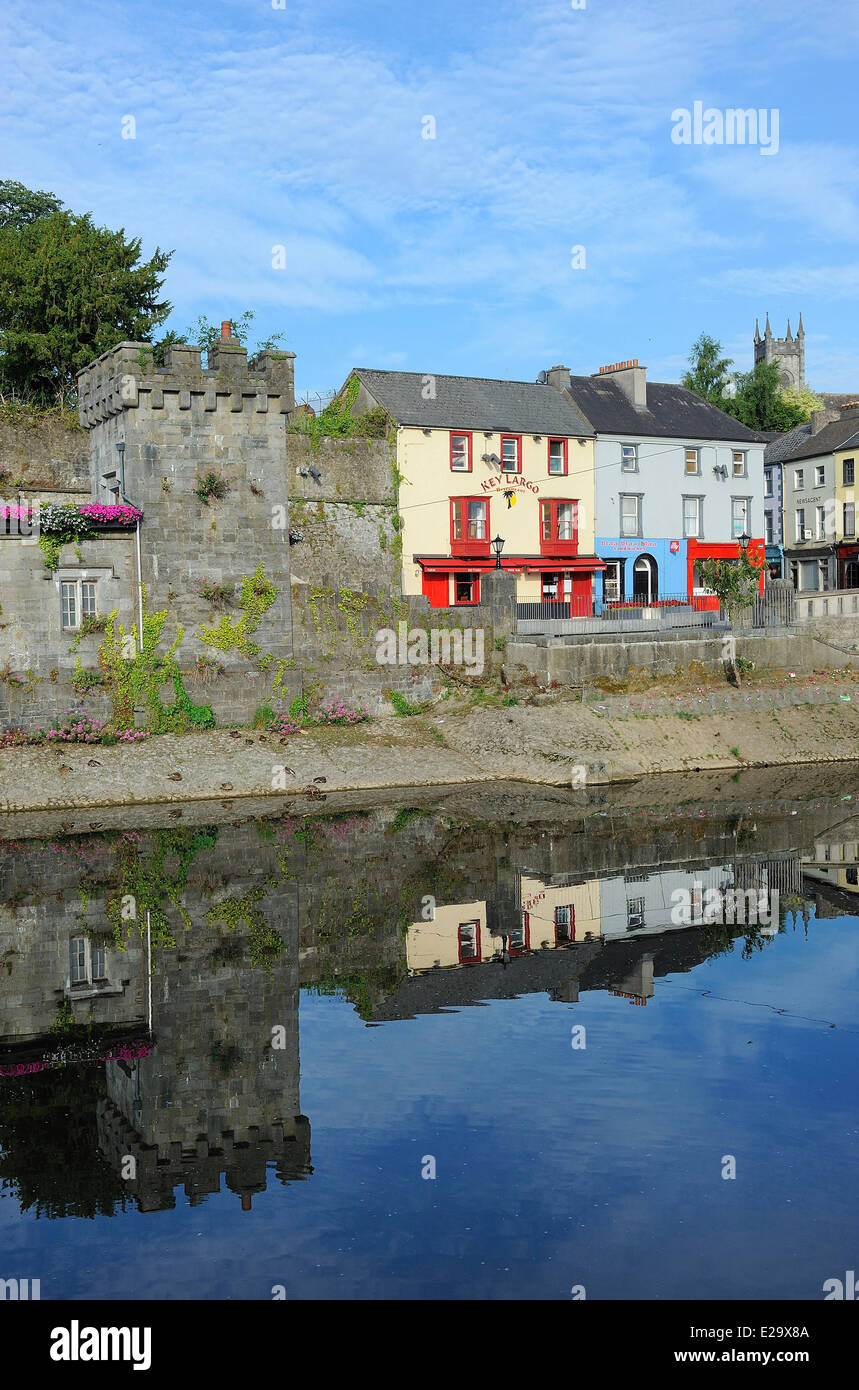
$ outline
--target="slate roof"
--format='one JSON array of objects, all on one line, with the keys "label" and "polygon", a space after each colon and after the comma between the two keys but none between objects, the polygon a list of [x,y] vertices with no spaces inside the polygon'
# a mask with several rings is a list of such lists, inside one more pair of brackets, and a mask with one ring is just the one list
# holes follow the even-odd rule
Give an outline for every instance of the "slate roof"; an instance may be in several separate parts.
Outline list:
[{"label": "slate roof", "polygon": [[777,434],[767,446],[764,455],[764,465],[781,462],[789,456],[794,447],[808,438],[811,433],[811,423],[804,423],[785,433]]},{"label": "slate roof", "polygon": [[570,389],[573,399],[597,433],[657,436],[676,438],[746,442],[763,442],[763,437],[681,385],[646,382],[647,409],[636,409],[625,393],[609,374],[585,377],[570,376]]},{"label": "slate roof", "polygon": [[826,425],[812,436],[810,424],[790,433],[797,435],[799,430],[807,430],[806,434],[798,438],[790,451],[782,455],[782,460],[799,460],[829,453],[847,447],[854,447],[854,441],[859,440],[859,417],[855,416],[848,419],[840,419]]},{"label": "slate roof", "polygon": [[400,424],[430,427],[472,429],[565,436],[593,436],[593,431],[578,409],[554,387],[535,383],[456,376],[434,375],[435,399],[425,400],[422,391],[427,375],[418,373],[362,369],[356,369],[349,375],[356,375],[376,401]]}]

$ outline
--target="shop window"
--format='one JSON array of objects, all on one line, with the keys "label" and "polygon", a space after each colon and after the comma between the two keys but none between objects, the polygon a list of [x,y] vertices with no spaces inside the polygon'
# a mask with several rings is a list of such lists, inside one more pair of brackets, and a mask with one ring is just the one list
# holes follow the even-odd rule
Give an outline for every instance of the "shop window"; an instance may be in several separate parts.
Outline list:
[{"label": "shop window", "polygon": [[475,573],[454,574],[454,603],[460,605],[478,604],[480,600],[479,589],[479,575]]}]

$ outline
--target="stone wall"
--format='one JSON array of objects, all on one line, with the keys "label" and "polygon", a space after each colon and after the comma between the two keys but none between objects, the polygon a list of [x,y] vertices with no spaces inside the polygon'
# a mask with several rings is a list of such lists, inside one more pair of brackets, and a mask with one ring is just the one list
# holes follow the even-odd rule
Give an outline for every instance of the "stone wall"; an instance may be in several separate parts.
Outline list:
[{"label": "stone wall", "polygon": [[[521,638],[508,642],[506,672],[510,680],[532,674],[542,682],[558,681],[562,685],[579,685],[605,678],[624,680],[633,672],[647,671],[659,676],[685,672],[694,666],[714,675],[724,673],[725,651],[722,634],[695,636],[667,631],[654,638],[636,634],[591,637]],[[841,668],[852,663],[848,648],[825,643],[805,628],[782,628],[737,634],[737,654],[755,662],[760,669],[791,670],[798,673]]]},{"label": "stone wall", "polygon": [[89,441],[85,430],[72,424],[57,413],[36,413],[23,408],[18,413],[5,408],[0,414],[0,475],[8,473],[8,478],[0,482],[0,497],[7,501],[16,501],[18,493],[29,498],[47,493],[58,493],[67,496],[90,493]]}]

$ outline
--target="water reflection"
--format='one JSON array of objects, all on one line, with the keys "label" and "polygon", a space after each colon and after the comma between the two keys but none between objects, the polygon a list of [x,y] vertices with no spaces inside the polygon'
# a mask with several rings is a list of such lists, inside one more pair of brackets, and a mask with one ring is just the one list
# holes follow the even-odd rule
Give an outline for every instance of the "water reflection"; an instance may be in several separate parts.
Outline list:
[{"label": "water reflection", "polygon": [[[208,1195],[227,1191],[246,1212],[268,1187],[311,1180],[311,1121],[302,1114],[300,1095],[299,995],[343,993],[370,1025],[540,993],[568,1006],[594,990],[646,1007],[660,978],[688,971],[740,943],[745,955],[779,947],[778,935],[846,911],[858,888],[859,820],[849,815],[856,770],[844,767],[807,779],[801,772],[695,784],[602,790],[591,798],[510,788],[430,797],[413,806],[346,807],[302,820],[288,813],[224,823],[207,807],[186,807],[186,827],[160,823],[155,809],[142,829],[23,836],[0,843],[0,1175],[3,1193],[24,1210],[51,1218],[200,1205]],[[778,894],[774,936],[745,921],[706,920],[700,904],[708,891]],[[678,924],[673,906],[684,891],[692,903],[691,921]]]}]

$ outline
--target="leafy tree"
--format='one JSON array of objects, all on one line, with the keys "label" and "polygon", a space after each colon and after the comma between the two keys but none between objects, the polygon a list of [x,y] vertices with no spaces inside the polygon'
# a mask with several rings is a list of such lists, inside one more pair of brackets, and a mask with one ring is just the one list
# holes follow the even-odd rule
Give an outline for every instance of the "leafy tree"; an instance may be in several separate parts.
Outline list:
[{"label": "leafy tree", "polygon": [[685,373],[682,379],[682,385],[716,406],[723,408],[724,397],[728,382],[728,370],[734,360],[721,357],[722,344],[706,333],[702,333],[692,347],[689,357],[691,369]]},{"label": "leafy tree", "polygon": [[62,209],[64,203],[54,195],[43,190],[35,191],[14,180],[0,180],[0,229],[9,228],[20,231],[22,227]]},{"label": "leafy tree", "polygon": [[737,387],[735,396],[724,401],[721,408],[753,430],[787,432],[808,418],[804,410],[786,400],[782,391],[777,363],[758,362],[750,373],[738,373],[735,379]]},{"label": "leafy tree", "polygon": [[90,214],[77,215],[61,208],[51,209],[52,196],[6,185],[0,189],[0,209],[5,220],[0,227],[0,389],[41,406],[68,403],[74,399],[76,373],[121,340],[144,340],[168,317],[172,306],[160,297],[164,275],[172,253],[157,249],[149,260],[141,260],[141,241],[96,225]]},{"label": "leafy tree", "polygon": [[781,399],[789,407],[804,412],[800,423],[810,420],[813,412],[824,408],[824,400],[805,385],[802,389],[794,388],[781,388]]},{"label": "leafy tree", "polygon": [[[752,605],[759,594],[760,580],[764,562],[760,557],[749,554],[741,548],[737,559],[704,559],[696,562],[697,582],[717,595],[721,606],[733,625],[739,613]],[[741,683],[741,665],[732,650],[728,660],[729,674],[737,685]]]}]

